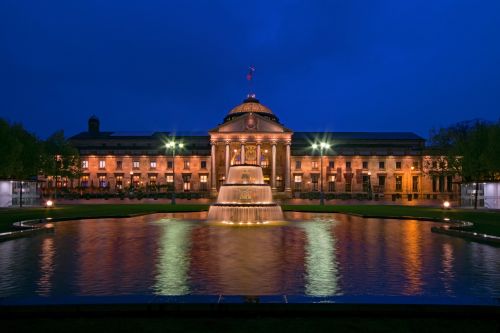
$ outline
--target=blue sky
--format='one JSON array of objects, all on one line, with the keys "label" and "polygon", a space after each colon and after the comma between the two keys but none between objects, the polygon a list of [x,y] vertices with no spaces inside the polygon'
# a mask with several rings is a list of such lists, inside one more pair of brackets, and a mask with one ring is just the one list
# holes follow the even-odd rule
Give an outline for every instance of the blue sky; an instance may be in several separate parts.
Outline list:
[{"label": "blue sky", "polygon": [[101,130],[130,131],[207,130],[220,123],[227,112],[245,98],[249,88],[245,78],[249,64],[255,66],[255,91],[261,102],[271,108],[286,126],[297,131],[411,131],[426,137],[430,129],[474,118],[497,120],[500,114],[500,1],[465,1],[461,0],[419,1],[212,1],[78,1],[56,0],[47,1],[3,0],[0,4],[0,116],[21,124],[43,138],[61,128],[69,136],[85,130],[88,117],[93,114],[101,118]]}]

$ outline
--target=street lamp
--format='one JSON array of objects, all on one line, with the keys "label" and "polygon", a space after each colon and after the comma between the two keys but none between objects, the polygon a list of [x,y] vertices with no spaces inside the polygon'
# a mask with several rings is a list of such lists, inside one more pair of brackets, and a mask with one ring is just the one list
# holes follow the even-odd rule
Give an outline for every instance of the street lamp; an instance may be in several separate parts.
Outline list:
[{"label": "street lamp", "polygon": [[329,143],[325,142],[321,142],[318,144],[315,143],[311,146],[313,150],[319,149],[321,158],[320,161],[320,205],[324,205],[324,201],[323,182],[323,155],[325,150],[330,149],[331,145]]},{"label": "street lamp", "polygon": [[172,185],[173,183],[172,191],[171,204],[174,205],[176,204],[175,195],[175,154],[176,148],[182,149],[185,145],[181,142],[176,142],[173,140],[169,142],[165,144],[165,145],[167,152],[170,148],[172,151],[172,172],[173,178]]}]

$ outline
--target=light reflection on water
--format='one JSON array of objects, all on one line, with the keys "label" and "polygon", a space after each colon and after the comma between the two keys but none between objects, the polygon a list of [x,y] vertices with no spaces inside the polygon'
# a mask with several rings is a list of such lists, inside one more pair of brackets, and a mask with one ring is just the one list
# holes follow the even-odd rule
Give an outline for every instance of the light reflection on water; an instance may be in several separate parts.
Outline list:
[{"label": "light reflection on water", "polygon": [[47,234],[0,243],[0,296],[55,295],[108,295],[141,294],[176,295],[189,294],[234,294],[257,295],[275,294],[336,295],[403,295],[500,297],[500,249],[430,232],[431,222],[369,219],[346,215],[328,214],[287,213],[288,222],[276,225],[248,227],[212,225],[204,222],[207,213],[182,213],[178,214],[161,214],[122,219],[103,219],[56,223],[56,234]]}]

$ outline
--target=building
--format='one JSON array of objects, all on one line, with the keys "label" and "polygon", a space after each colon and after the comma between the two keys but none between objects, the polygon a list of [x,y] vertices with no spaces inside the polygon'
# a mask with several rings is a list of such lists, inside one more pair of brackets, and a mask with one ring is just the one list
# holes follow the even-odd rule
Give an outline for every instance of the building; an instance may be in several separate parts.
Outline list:
[{"label": "building", "polygon": [[[99,120],[94,116],[88,120],[88,130],[70,138],[71,142],[80,151],[83,173],[78,185],[84,190],[117,191],[142,188],[146,190],[167,191],[175,185],[175,191],[205,192],[214,195],[225,180],[229,167],[234,164],[260,164],[263,168],[265,178],[277,196],[297,197],[304,193],[317,192],[322,185],[325,192],[341,196],[361,196],[369,194],[377,197],[415,199],[449,199],[458,193],[459,186],[455,177],[443,171],[446,167],[438,164],[425,147],[425,140],[414,133],[370,132],[296,132],[284,126],[273,112],[252,95],[230,111],[219,125],[205,133],[159,132],[139,134],[101,131]],[[65,179],[51,177],[47,186],[71,187],[71,182]],[[173,140],[184,143],[184,148],[176,150],[174,159],[165,144]],[[312,143],[324,142],[331,144],[331,148],[321,151],[311,149]]]},{"label": "building", "polygon": [[5,180],[0,180],[0,207],[15,207],[36,206],[40,204],[40,194],[38,185],[37,181]]}]

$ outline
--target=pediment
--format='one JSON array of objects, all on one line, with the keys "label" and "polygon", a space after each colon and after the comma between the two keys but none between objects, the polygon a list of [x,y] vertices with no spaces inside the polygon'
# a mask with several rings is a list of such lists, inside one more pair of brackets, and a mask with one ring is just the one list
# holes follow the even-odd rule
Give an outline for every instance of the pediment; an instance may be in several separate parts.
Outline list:
[{"label": "pediment", "polygon": [[280,133],[289,132],[291,131],[280,124],[274,121],[268,119],[258,114],[252,113],[248,113],[243,115],[229,121],[221,125],[210,131],[211,132],[227,133],[236,132],[257,132]]}]

